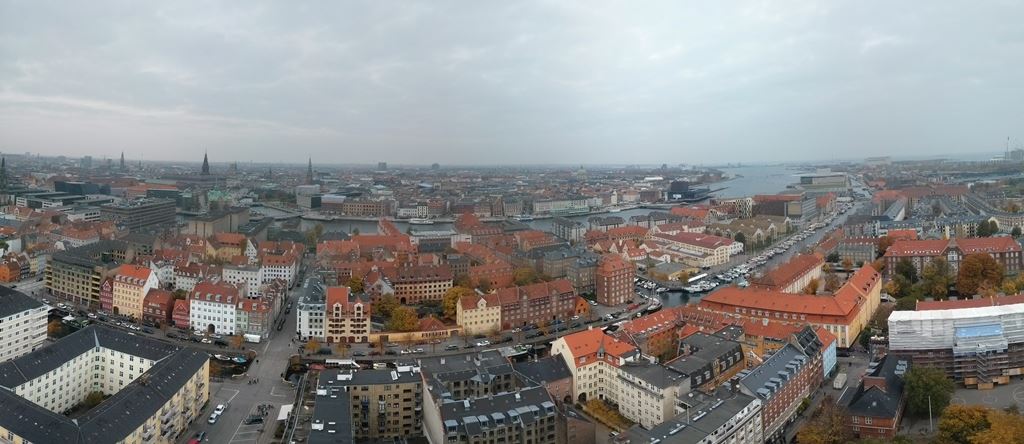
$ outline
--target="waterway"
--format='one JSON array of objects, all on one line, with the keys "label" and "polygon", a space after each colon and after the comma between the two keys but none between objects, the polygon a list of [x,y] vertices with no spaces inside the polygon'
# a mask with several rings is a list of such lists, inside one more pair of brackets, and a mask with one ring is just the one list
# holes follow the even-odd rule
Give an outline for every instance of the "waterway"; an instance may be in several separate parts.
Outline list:
[{"label": "waterway", "polygon": [[711,185],[712,189],[724,188],[723,190],[713,193],[716,197],[725,198],[747,197],[757,194],[776,194],[787,189],[788,186],[799,181],[797,175],[803,171],[784,166],[746,166],[734,168],[721,168],[719,169],[734,179],[716,183]]}]

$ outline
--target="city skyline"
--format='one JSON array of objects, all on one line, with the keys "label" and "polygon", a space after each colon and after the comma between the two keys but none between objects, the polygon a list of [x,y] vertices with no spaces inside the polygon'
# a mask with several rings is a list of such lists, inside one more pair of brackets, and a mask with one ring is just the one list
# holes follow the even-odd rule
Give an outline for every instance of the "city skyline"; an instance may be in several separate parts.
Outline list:
[{"label": "city skyline", "polygon": [[[218,158],[270,162],[291,161],[290,153],[346,164],[413,163],[460,165],[546,164],[712,164],[860,158],[897,152],[912,156],[1000,150],[1022,116],[1014,103],[1015,44],[1022,40],[1012,20],[1020,7],[984,4],[966,13],[952,5],[790,4],[694,5],[669,4],[640,10],[609,4],[426,5],[294,8],[260,3],[241,11],[221,4],[210,8],[185,3],[137,11],[104,3],[83,5],[8,4],[1,6],[0,123],[3,151],[79,156],[129,151],[129,157],[168,161],[195,159],[207,149]],[[956,22],[953,28],[932,25]]]}]

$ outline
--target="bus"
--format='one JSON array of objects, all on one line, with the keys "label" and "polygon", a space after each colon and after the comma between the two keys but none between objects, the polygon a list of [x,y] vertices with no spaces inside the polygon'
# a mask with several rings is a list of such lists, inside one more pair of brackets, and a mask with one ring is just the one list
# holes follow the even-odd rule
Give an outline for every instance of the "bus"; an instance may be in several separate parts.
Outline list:
[{"label": "bus", "polygon": [[707,277],[709,275],[706,273],[702,273],[688,279],[687,284],[692,284],[701,280]]}]

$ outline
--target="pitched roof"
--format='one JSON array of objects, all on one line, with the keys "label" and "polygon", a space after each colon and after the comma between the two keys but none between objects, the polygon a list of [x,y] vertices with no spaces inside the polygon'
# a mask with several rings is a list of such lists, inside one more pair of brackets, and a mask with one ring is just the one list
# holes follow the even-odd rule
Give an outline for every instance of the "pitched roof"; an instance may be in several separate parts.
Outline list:
[{"label": "pitched roof", "polygon": [[820,315],[845,317],[851,314],[861,301],[879,281],[880,275],[869,267],[862,267],[832,296],[792,294],[753,288],[725,287],[704,297],[699,305],[706,306],[710,303],[744,308],[813,315]]},{"label": "pitched roof", "polygon": [[147,267],[130,264],[125,264],[118,267],[115,273],[118,281],[125,282],[124,278],[129,278],[144,282],[148,279],[152,271]]},{"label": "pitched roof", "polygon": [[824,264],[825,260],[824,256],[815,253],[813,254],[800,254],[796,255],[788,261],[772,269],[759,278],[752,279],[750,283],[753,286],[763,287],[771,289],[780,289],[790,285],[794,282],[814,269],[819,268]]},{"label": "pitched roof", "polygon": [[1018,294],[999,297],[995,296],[975,299],[948,300],[930,301],[918,301],[916,307],[917,311],[956,309],[1011,305],[1024,303],[1024,294]]},{"label": "pitched roof", "polygon": [[618,357],[622,357],[635,352],[636,348],[627,342],[621,341],[607,334],[602,329],[590,329],[567,335],[562,337],[574,359],[578,367],[586,364],[580,364],[577,358],[597,354],[600,349],[607,355]]}]

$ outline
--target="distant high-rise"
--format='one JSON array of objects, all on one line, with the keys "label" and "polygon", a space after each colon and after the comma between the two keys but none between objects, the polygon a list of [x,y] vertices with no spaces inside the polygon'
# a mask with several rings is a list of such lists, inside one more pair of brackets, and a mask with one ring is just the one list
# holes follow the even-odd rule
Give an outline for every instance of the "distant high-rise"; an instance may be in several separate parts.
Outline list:
[{"label": "distant high-rise", "polygon": [[125,162],[124,152],[122,151],[120,159],[120,170],[123,172],[127,171],[127,168]]},{"label": "distant high-rise", "polygon": [[378,162],[377,169],[378,170],[382,171],[387,170],[387,162]]},{"label": "distant high-rise", "polygon": [[81,168],[86,169],[91,169],[92,167],[92,160],[93,160],[91,156],[85,156],[81,159],[80,166]]},{"label": "distant high-rise", "polygon": [[8,182],[6,166],[6,161],[5,157],[0,158],[0,190],[7,190]]},{"label": "distant high-rise", "polygon": [[431,169],[433,170],[437,170],[441,167],[440,166],[438,163],[433,163],[431,166]]},{"label": "distant high-rise", "polygon": [[210,169],[208,160],[208,156],[205,152],[202,166],[201,171],[201,175],[209,175],[210,173]]}]

